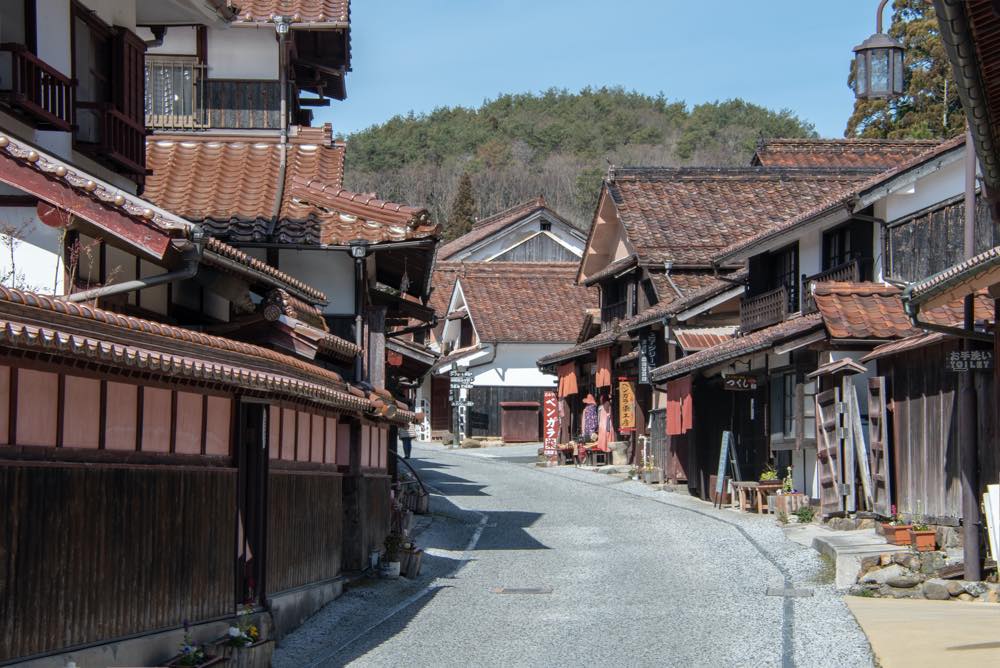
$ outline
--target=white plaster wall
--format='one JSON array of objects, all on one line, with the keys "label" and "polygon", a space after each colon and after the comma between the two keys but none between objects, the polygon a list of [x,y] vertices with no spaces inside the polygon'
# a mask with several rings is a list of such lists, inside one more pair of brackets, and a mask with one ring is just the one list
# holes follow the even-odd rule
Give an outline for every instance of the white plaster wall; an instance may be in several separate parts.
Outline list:
[{"label": "white plaster wall", "polygon": [[490,364],[479,367],[472,366],[473,380],[475,386],[547,387],[555,386],[557,376],[540,373],[535,362],[541,357],[565,349],[570,343],[556,344],[502,344],[496,344],[496,356]]},{"label": "white plaster wall", "polygon": [[823,230],[816,228],[810,228],[803,231],[799,239],[799,274],[812,275],[822,270],[822,234]]},{"label": "white plaster wall", "polygon": [[[197,55],[197,31],[195,26],[168,26],[163,44],[157,47],[151,47],[147,49],[147,55],[188,55],[193,56]],[[148,28],[141,27],[136,31],[140,37],[147,41],[153,39],[152,31]]]},{"label": "white plaster wall", "polygon": [[232,28],[220,30],[209,30],[207,39],[208,78],[258,79],[273,80],[279,79],[278,64],[278,49],[275,30],[272,26],[258,28]]},{"label": "white plaster wall", "polygon": [[[107,24],[113,26],[123,26],[135,32],[136,23],[135,0],[80,0],[83,5],[90,9],[95,11],[98,17]],[[39,8],[38,15],[40,24],[47,20],[47,15],[43,14]]]},{"label": "white plaster wall", "polygon": [[[818,473],[816,465],[817,460],[815,448],[804,448],[800,450],[792,450],[793,484],[794,488],[813,499],[818,499]],[[784,477],[785,472],[779,470],[779,477]]]},{"label": "white plaster wall", "polygon": [[[71,44],[70,39],[70,27],[71,21],[70,0],[36,0],[37,32],[37,55],[48,64],[67,76],[72,76]],[[94,4],[91,0],[87,0],[84,4],[90,7]]]},{"label": "white plaster wall", "polygon": [[964,192],[964,159],[959,159],[944,167],[919,179],[913,184],[884,198],[884,202],[876,202],[876,213],[889,223],[898,219]]},{"label": "white plaster wall", "polygon": [[0,208],[0,273],[6,286],[48,294],[63,294],[63,270],[61,248],[61,231],[43,224],[37,218],[34,208],[22,207]]},{"label": "white plaster wall", "polygon": [[354,313],[354,268],[353,261],[347,252],[337,251],[305,250],[283,250],[279,250],[279,266],[282,271],[325,293],[330,303],[322,311],[331,315],[349,315]]}]

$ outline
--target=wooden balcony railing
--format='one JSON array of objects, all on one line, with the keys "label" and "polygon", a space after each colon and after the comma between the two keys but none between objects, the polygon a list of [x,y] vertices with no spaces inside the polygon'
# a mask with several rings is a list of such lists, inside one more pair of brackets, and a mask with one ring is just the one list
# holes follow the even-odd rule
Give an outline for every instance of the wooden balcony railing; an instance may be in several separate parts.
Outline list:
[{"label": "wooden balcony railing", "polygon": [[776,289],[754,296],[741,298],[740,319],[740,328],[743,333],[749,332],[781,322],[788,315],[788,290],[786,286],[782,286]]},{"label": "wooden balcony railing", "polygon": [[627,302],[623,301],[602,307],[601,312],[601,331],[604,331],[612,327],[616,321],[625,319],[627,311]]},{"label": "wooden balcony railing", "polygon": [[817,309],[811,293],[810,284],[814,282],[823,282],[838,281],[857,282],[861,280],[861,262],[858,258],[841,264],[824,271],[808,276],[802,276],[802,313],[811,313]]},{"label": "wooden balcony railing", "polygon": [[41,128],[70,131],[73,125],[74,95],[74,82],[30,52],[24,45],[13,43],[2,43],[0,47],[0,52],[10,53],[10,88],[0,92],[7,99],[8,103],[28,116]]},{"label": "wooden balcony railing", "polygon": [[97,118],[98,133],[96,144],[91,143],[89,148],[98,153],[95,157],[112,163],[122,171],[131,174],[141,176],[145,175],[145,143],[146,129],[143,124],[130,118],[117,109],[113,104],[104,102],[77,102],[77,108],[95,114]]}]

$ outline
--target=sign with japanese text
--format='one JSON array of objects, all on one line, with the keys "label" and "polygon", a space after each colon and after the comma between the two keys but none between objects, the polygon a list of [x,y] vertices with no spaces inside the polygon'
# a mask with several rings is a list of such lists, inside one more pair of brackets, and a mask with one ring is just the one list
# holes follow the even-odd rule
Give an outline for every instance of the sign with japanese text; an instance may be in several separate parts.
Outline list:
[{"label": "sign with japanese text", "polygon": [[545,392],[543,403],[543,445],[545,457],[553,457],[557,456],[559,434],[560,428],[558,410],[558,400],[555,392]]},{"label": "sign with japanese text", "polygon": [[987,350],[963,350],[949,352],[946,357],[946,368],[951,371],[956,372],[971,370],[990,370],[994,368],[993,351]]},{"label": "sign with japanese text", "polygon": [[656,367],[656,332],[649,330],[640,334],[639,343],[640,350],[638,372],[638,382],[642,384],[650,384],[651,380],[650,375],[652,369]]},{"label": "sign with japanese text", "polygon": [[757,382],[756,377],[744,375],[727,375],[723,381],[723,386],[725,390],[734,391],[752,391],[757,389]]},{"label": "sign with japanese text", "polygon": [[632,432],[636,427],[635,400],[635,388],[633,380],[619,379],[619,430],[623,432]]}]

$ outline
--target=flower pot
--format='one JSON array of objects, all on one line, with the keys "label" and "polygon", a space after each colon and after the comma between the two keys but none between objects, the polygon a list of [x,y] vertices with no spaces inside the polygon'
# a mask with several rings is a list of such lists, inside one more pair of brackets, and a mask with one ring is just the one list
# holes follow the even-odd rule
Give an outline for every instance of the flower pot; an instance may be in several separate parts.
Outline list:
[{"label": "flower pot", "polygon": [[909,533],[913,525],[892,525],[885,522],[882,526],[884,535],[889,544],[904,546],[911,544],[911,539]]},{"label": "flower pot", "polygon": [[936,547],[936,532],[933,530],[916,530],[910,529],[909,534],[912,546],[918,551],[933,551]]},{"label": "flower pot", "polygon": [[400,561],[389,561],[383,566],[382,573],[382,577],[388,579],[398,579],[400,575]]}]

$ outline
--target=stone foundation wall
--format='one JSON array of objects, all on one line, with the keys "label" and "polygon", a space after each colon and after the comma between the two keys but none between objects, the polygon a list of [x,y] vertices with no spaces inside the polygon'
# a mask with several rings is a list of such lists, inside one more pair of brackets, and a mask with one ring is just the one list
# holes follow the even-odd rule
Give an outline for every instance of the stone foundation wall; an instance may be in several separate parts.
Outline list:
[{"label": "stone foundation wall", "polygon": [[861,596],[895,598],[922,598],[936,600],[955,600],[1000,603],[1000,582],[977,582],[936,577],[942,570],[955,564],[941,551],[920,553],[888,553],[864,558],[858,584],[851,587],[850,593]]}]

